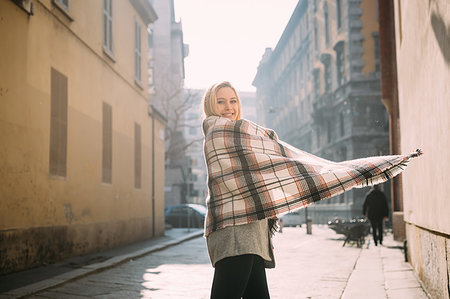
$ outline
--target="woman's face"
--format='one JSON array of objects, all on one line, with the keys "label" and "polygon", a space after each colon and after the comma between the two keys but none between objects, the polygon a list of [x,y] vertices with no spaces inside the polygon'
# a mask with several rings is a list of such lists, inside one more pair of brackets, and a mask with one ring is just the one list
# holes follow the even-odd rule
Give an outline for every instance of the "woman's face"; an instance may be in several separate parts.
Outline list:
[{"label": "woman's face", "polygon": [[218,112],[220,116],[228,118],[232,120],[236,120],[239,111],[239,107],[237,95],[235,93],[232,88],[228,87],[222,87],[217,91],[216,96],[216,107]]}]

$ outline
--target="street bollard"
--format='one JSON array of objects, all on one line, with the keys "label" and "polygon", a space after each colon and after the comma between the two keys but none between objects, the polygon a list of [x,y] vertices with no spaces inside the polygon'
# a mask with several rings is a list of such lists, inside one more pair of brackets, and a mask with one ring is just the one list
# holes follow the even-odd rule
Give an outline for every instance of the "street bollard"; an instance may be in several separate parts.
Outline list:
[{"label": "street bollard", "polygon": [[408,253],[407,240],[404,240],[403,244],[404,254],[404,261],[407,262],[408,262]]},{"label": "street bollard", "polygon": [[312,220],[313,219],[309,218],[307,220],[306,226],[307,230],[307,234],[312,234]]}]

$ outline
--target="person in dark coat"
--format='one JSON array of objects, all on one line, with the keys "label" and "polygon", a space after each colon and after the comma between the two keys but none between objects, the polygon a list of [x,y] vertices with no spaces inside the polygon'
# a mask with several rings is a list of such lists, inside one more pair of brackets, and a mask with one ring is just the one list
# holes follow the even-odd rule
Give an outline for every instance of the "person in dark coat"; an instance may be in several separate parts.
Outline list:
[{"label": "person in dark coat", "polygon": [[380,190],[378,185],[375,185],[371,190],[366,196],[363,206],[363,215],[367,217],[371,223],[374,242],[377,247],[378,243],[382,244],[383,240],[383,220],[388,218],[388,205],[386,197],[384,193]]}]

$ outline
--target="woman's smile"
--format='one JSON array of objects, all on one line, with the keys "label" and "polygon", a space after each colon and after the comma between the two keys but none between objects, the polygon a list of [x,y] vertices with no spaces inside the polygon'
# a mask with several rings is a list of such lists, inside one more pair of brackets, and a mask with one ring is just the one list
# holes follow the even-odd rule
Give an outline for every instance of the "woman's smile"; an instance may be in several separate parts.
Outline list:
[{"label": "woman's smile", "polygon": [[228,118],[232,120],[236,120],[239,107],[238,98],[236,94],[232,88],[228,87],[223,87],[218,90],[216,94],[216,107],[220,116]]}]

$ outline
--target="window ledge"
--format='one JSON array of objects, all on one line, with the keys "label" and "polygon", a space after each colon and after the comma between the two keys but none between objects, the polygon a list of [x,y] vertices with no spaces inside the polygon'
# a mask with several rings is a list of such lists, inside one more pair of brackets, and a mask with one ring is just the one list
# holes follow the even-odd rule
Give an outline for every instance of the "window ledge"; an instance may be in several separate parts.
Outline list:
[{"label": "window ledge", "polygon": [[58,10],[64,14],[68,19],[69,21],[73,22],[74,20],[74,19],[66,8],[59,3],[55,0],[52,1],[52,2],[54,6],[58,8]]},{"label": "window ledge", "polygon": [[63,181],[68,181],[67,177],[62,176],[58,175],[50,174],[48,176],[49,179]]},{"label": "window ledge", "polygon": [[137,85],[141,90],[145,90],[144,89],[142,85],[142,82],[137,80],[135,77],[134,81],[136,86]]},{"label": "window ledge", "polygon": [[116,61],[116,60],[113,53],[108,49],[103,46],[102,45],[103,52],[111,61],[115,63]]}]

